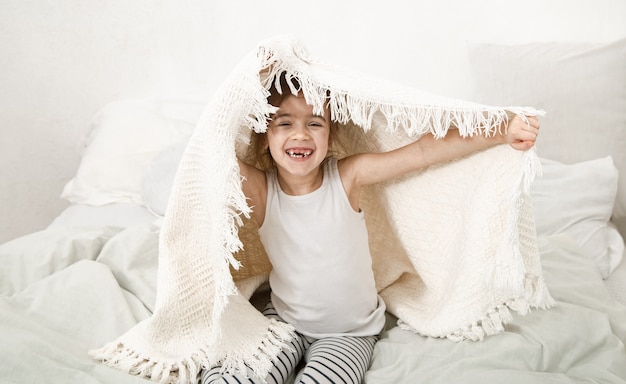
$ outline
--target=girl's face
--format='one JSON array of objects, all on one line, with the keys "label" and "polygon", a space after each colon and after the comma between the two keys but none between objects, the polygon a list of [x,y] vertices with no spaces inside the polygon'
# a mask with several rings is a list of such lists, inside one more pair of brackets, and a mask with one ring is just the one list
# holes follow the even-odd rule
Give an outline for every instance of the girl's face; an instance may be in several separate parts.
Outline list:
[{"label": "girl's face", "polygon": [[330,141],[330,121],[327,113],[323,116],[313,115],[313,107],[305,103],[305,98],[301,95],[287,95],[281,103],[278,110],[269,122],[266,137],[266,143],[269,148],[272,157],[280,173],[285,172],[294,176],[306,176],[318,171],[320,165],[326,157],[329,149]]}]

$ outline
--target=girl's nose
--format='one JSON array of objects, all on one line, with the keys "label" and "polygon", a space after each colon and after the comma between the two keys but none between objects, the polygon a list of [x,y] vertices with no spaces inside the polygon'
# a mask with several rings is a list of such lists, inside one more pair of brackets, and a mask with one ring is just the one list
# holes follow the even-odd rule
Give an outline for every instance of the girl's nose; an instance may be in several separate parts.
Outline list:
[{"label": "girl's nose", "polygon": [[292,132],[292,138],[296,139],[300,139],[300,140],[308,138],[309,136],[307,128],[302,124],[296,124]]}]

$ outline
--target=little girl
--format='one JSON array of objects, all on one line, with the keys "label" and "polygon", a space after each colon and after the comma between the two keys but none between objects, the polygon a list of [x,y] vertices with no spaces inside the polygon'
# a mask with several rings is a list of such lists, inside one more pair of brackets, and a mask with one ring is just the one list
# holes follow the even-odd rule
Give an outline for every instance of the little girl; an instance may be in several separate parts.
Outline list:
[{"label": "little girl", "polygon": [[479,135],[464,139],[452,128],[445,138],[439,139],[426,135],[406,146],[384,153],[361,153],[338,159],[327,156],[333,140],[328,109],[322,116],[313,114],[313,107],[307,104],[301,92],[296,95],[287,92],[280,94],[274,90],[268,101],[278,109],[268,123],[267,131],[260,139],[262,148],[270,157],[271,166],[266,172],[239,160],[243,184],[243,191],[253,207],[253,217],[259,225],[259,234],[273,267],[270,277],[271,299],[264,311],[264,315],[288,322],[294,326],[297,333],[290,348],[283,350],[266,379],[221,375],[219,366],[203,372],[202,383],[284,383],[304,358],[303,365],[296,377],[296,383],[360,383],[369,365],[375,342],[385,323],[385,304],[376,292],[364,216],[358,205],[360,193],[363,186],[381,182],[423,168],[506,143],[519,150],[528,150],[534,145],[539,129],[539,121],[533,117],[513,117],[506,128],[489,138]]}]

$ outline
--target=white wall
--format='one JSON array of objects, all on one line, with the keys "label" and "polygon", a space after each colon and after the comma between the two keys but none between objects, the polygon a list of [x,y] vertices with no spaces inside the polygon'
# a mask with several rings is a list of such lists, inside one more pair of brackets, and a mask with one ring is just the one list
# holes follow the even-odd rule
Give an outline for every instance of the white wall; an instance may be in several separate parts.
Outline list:
[{"label": "white wall", "polygon": [[514,43],[536,41],[607,41],[626,36],[626,2],[622,0],[530,0],[523,2],[496,0],[389,0],[245,1],[169,0],[0,0],[0,202],[0,243],[24,234],[44,228],[68,204],[58,198],[64,185],[73,175],[80,161],[79,144],[93,114],[106,103],[115,99],[173,93],[198,85],[214,88],[234,64],[260,40],[271,35],[288,33],[300,36],[314,55],[339,64],[451,96],[472,98],[465,49],[468,43],[483,41]]}]

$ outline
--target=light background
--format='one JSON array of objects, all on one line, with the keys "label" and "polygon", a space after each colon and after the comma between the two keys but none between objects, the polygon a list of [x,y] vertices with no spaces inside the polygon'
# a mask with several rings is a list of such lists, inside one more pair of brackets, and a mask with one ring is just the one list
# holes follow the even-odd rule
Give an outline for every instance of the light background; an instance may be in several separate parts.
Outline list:
[{"label": "light background", "polygon": [[331,62],[449,96],[472,99],[467,47],[479,42],[513,43],[565,41],[605,42],[626,36],[626,0],[528,0],[524,1],[486,0],[412,0],[360,1],[324,0],[309,1],[107,0],[0,0],[0,243],[33,231],[44,229],[69,203],[58,198],[64,185],[73,177],[80,160],[80,143],[90,126],[90,118],[105,104],[116,99],[175,94],[200,87],[210,93],[241,57],[252,49],[259,40],[277,34],[292,34],[300,37],[312,54]]}]

